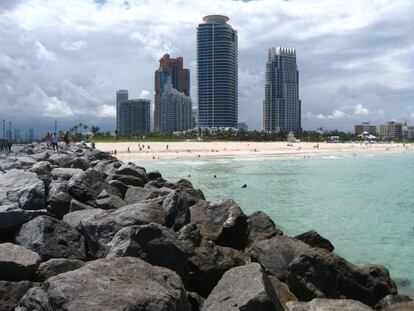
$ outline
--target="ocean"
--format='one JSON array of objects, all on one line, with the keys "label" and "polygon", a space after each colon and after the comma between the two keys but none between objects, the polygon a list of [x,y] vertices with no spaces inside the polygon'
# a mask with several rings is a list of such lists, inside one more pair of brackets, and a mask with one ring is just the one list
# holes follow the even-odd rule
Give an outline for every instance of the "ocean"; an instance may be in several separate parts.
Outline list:
[{"label": "ocean", "polygon": [[[247,215],[259,209],[265,212],[288,234],[295,235],[313,229],[330,240],[335,245],[335,252],[356,264],[376,263],[385,265],[390,271],[392,278],[397,281],[401,293],[414,294],[414,211],[414,152],[407,151],[399,153],[378,152],[374,153],[312,155],[270,156],[257,156],[156,160],[135,160],[136,164],[145,167],[148,171],[159,170],[166,179],[174,181],[183,178],[189,179],[196,188],[200,188],[209,200],[228,198],[234,199]],[[241,188],[244,183],[248,188]]]}]

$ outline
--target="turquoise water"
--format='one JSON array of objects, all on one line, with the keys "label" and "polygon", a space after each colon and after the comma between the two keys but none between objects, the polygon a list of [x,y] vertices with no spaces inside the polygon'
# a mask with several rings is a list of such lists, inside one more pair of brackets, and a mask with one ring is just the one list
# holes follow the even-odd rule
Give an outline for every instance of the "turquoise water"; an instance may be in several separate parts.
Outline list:
[{"label": "turquoise water", "polygon": [[[164,160],[140,160],[134,162],[151,170],[159,170],[167,180],[177,180],[182,177],[189,179],[195,187],[199,188],[205,193],[207,200],[223,198],[232,198],[239,204],[247,215],[259,209],[264,211],[289,234],[295,235],[313,228],[329,239],[335,246],[335,252],[356,264],[375,263],[384,264],[390,271],[392,277],[398,281],[400,292],[413,294],[414,280],[414,191],[414,152],[397,153],[349,154],[327,155],[311,155],[309,159],[303,156],[265,157],[242,157]],[[241,189],[242,184],[247,184],[247,188]]]}]

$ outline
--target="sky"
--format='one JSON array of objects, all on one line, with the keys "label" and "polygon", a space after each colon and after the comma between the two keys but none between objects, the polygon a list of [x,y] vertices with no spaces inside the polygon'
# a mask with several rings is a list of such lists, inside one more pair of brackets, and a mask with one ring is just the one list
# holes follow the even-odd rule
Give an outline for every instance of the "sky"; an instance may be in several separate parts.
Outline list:
[{"label": "sky", "polygon": [[53,130],[55,119],[62,130],[80,122],[111,130],[115,128],[115,92],[119,89],[129,89],[130,98],[150,98],[153,102],[154,84],[154,72],[162,55],[168,52],[172,57],[183,56],[185,66],[191,70],[191,93],[193,104],[197,105],[196,72],[196,29],[203,16],[211,14],[223,14],[230,18],[229,22],[239,33],[239,121],[247,122],[250,129],[262,129],[262,105],[264,94],[264,71],[268,48],[282,46],[296,49],[300,81],[300,97],[302,101],[302,121],[304,129],[311,130],[321,127],[328,129],[352,130],[354,124],[365,121],[376,124],[390,120],[414,122],[414,1],[410,0],[288,0],[255,0],[251,1],[219,0],[200,1],[190,0],[0,0],[0,118],[13,121],[13,126],[24,130],[32,127],[38,131]]}]

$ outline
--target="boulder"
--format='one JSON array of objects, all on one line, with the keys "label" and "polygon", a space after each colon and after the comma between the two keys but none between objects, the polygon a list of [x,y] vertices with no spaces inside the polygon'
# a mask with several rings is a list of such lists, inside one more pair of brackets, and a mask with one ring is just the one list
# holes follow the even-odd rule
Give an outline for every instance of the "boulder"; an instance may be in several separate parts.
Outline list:
[{"label": "boulder", "polygon": [[147,175],[148,179],[152,181],[153,180],[158,179],[156,178],[161,178],[162,176],[160,172],[158,171],[150,171],[152,172],[148,172]]},{"label": "boulder", "polygon": [[377,310],[388,310],[389,307],[393,305],[411,301],[411,299],[409,296],[403,295],[388,295],[382,299],[375,305],[374,309]]},{"label": "boulder", "polygon": [[0,310],[5,311],[14,311],[20,300],[31,287],[36,286],[32,282],[28,281],[13,282],[7,281],[0,281]]},{"label": "boulder", "polygon": [[402,302],[394,304],[391,305],[386,308],[385,311],[410,311],[414,310],[414,302],[412,301],[408,302]]},{"label": "boulder", "polygon": [[69,193],[76,199],[84,203],[90,200],[94,200],[104,188],[103,181],[103,175],[98,171],[94,169],[88,169],[87,171],[83,171],[79,173],[74,176],[68,181]]},{"label": "boulder", "polygon": [[70,212],[71,200],[72,202],[73,197],[67,193],[65,192],[57,192],[59,193],[50,196],[49,199],[49,205],[47,206],[47,210],[58,218],[61,219],[66,214]]},{"label": "boulder", "polygon": [[83,261],[75,259],[55,258],[42,263],[39,266],[36,275],[37,281],[43,282],[49,278],[56,275],[81,268],[85,264]]},{"label": "boulder", "polygon": [[43,261],[53,258],[84,259],[86,256],[83,236],[80,233],[65,222],[56,219],[48,216],[40,216],[23,225],[20,230],[15,239],[16,243],[34,251],[40,255]]},{"label": "boulder", "polygon": [[153,180],[145,184],[145,187],[152,188],[164,188],[175,189],[175,187],[173,183],[167,181],[161,177],[158,178]]},{"label": "boulder", "polygon": [[166,225],[173,228],[174,230],[178,230],[190,222],[190,211],[189,207],[193,205],[197,202],[194,198],[179,190],[172,190],[167,196],[164,201],[162,206],[166,214]]},{"label": "boulder", "polygon": [[54,179],[70,180],[73,176],[82,172],[82,170],[81,169],[71,168],[65,168],[60,167],[52,169],[51,174]]},{"label": "boulder", "polygon": [[63,221],[68,224],[73,228],[77,229],[79,231],[83,230],[82,229],[81,223],[82,221],[86,221],[90,218],[93,218],[94,216],[104,212],[104,210],[95,208],[87,208],[89,209],[78,210],[67,214],[63,217]]},{"label": "boulder", "polygon": [[98,160],[107,160],[116,161],[116,158],[112,156],[107,152],[100,151],[100,150],[95,149],[93,150],[85,150],[85,156],[88,158],[89,162],[95,161]]},{"label": "boulder", "polygon": [[72,164],[71,163],[72,168],[84,170],[84,171],[90,168],[90,164],[87,158],[85,157],[77,157],[73,159]]},{"label": "boulder", "polygon": [[39,216],[48,215],[48,212],[45,210],[26,210],[19,208],[17,204],[8,205],[0,206],[0,233],[6,230],[18,227],[19,226]]},{"label": "boulder", "polygon": [[199,226],[201,234],[208,239],[213,241],[218,245],[231,247],[237,249],[242,249],[245,247],[248,235],[248,231],[247,218],[238,205],[232,200],[219,200],[210,202],[200,201],[190,208],[191,222]]},{"label": "boulder", "polygon": [[248,265],[233,268],[226,272],[203,304],[202,311],[231,310],[235,310],[255,311],[259,310],[278,311],[283,311],[284,309],[277,297],[275,292],[261,266],[257,263],[252,263]]},{"label": "boulder", "polygon": [[61,153],[54,153],[46,160],[49,161],[51,164],[56,165],[59,167],[69,168],[71,165],[73,158],[73,156],[69,154]]},{"label": "boulder", "polygon": [[201,310],[204,303],[205,299],[198,294],[194,292],[187,292],[187,296],[191,309],[191,311],[199,311]]},{"label": "boulder", "polygon": [[0,175],[0,199],[1,205],[6,205],[12,203],[17,203],[20,208],[30,210],[45,209],[45,187],[43,182],[39,179],[35,173],[13,169],[8,171],[4,174]]},{"label": "boulder", "polygon": [[104,310],[111,310],[116,311],[130,310],[191,311],[184,287],[179,277],[169,269],[153,266],[137,258],[129,257],[119,257],[110,259],[102,259],[90,262],[79,269],[52,277],[45,281],[41,287],[30,289],[20,302],[19,311],[42,310],[93,311]]},{"label": "boulder", "polygon": [[129,186],[117,180],[112,180],[108,182],[109,185],[117,189],[121,194],[121,198],[125,199],[124,198],[126,194],[128,189],[129,189]]},{"label": "boulder", "polygon": [[36,253],[30,250],[18,245],[10,243],[2,243],[0,246],[0,280],[13,281],[31,280],[32,279],[41,260],[40,256]]},{"label": "boulder", "polygon": [[129,186],[135,186],[140,187],[144,186],[146,182],[144,179],[131,175],[127,175],[113,174],[108,177],[109,179],[107,180],[111,181],[112,180],[116,180],[121,182]]},{"label": "boulder", "polygon": [[30,156],[37,161],[45,161],[50,157],[50,153],[46,151],[43,152],[35,153]]},{"label": "boulder", "polygon": [[267,273],[277,276],[282,281],[286,280],[286,279],[290,262],[300,255],[311,249],[308,245],[292,237],[281,235],[277,235],[270,239],[257,241],[252,245],[252,260],[260,263],[265,269]]},{"label": "boulder", "polygon": [[35,173],[39,176],[42,176],[49,175],[52,169],[50,163],[46,161],[41,161],[36,163],[27,171]]},{"label": "boulder", "polygon": [[388,295],[397,294],[397,288],[395,284],[391,279],[388,271],[383,266],[375,265],[369,265],[361,267],[355,266],[339,256],[335,255],[324,249],[318,248],[314,248],[298,257],[290,263],[289,269],[288,284],[293,293],[301,300],[310,300],[313,298],[337,298],[342,297],[360,301],[372,307],[380,300]]},{"label": "boulder", "polygon": [[118,196],[111,194],[110,194],[105,190],[103,190],[98,196],[96,200],[96,207],[102,209],[108,210],[109,209],[116,209],[126,205],[126,203]]},{"label": "boulder", "polygon": [[129,163],[121,166],[117,169],[116,168],[115,174],[122,175],[133,176],[142,179],[143,181],[147,181],[147,176],[144,168],[138,167],[134,164],[133,163]]},{"label": "boulder", "polygon": [[148,200],[166,196],[173,190],[165,188],[161,189],[155,188],[138,187],[134,186],[130,186],[126,192],[125,197],[124,199],[127,204],[131,204],[143,202]]},{"label": "boulder", "polygon": [[286,283],[280,281],[276,276],[268,275],[270,281],[282,306],[284,306],[287,302],[292,301],[298,301],[297,297],[293,294]]},{"label": "boulder", "polygon": [[68,193],[69,189],[67,182],[63,180],[52,180],[52,181],[48,186],[48,202],[50,199],[50,197],[59,193],[62,192]]},{"label": "boulder", "polygon": [[34,158],[27,156],[18,156],[16,160],[18,161],[23,168],[29,168],[33,166],[33,165],[37,163],[37,162]]},{"label": "boulder", "polygon": [[111,258],[123,256],[130,256],[140,258],[153,265],[165,267],[174,271],[180,276],[184,283],[187,283],[189,274],[188,267],[188,256],[182,249],[175,232],[158,224],[153,224],[125,227],[118,231],[110,244],[111,247],[106,258]]},{"label": "boulder", "polygon": [[87,204],[85,204],[74,199],[72,199],[70,203],[70,210],[69,212],[71,213],[75,211],[83,210],[88,209],[92,209],[93,207]]},{"label": "boulder", "polygon": [[330,241],[322,236],[317,232],[313,230],[311,230],[296,236],[296,238],[309,245],[313,247],[323,248],[333,253],[334,247]]},{"label": "boulder", "polygon": [[158,223],[165,226],[165,213],[159,202],[152,201],[150,202],[134,204],[125,206],[115,210],[110,210],[99,213],[81,222],[82,231],[85,236],[89,253],[93,257],[98,258],[106,256],[109,247],[108,245],[119,230],[125,227],[135,225],[140,225],[152,223]]},{"label": "boulder", "polygon": [[248,217],[247,221],[249,230],[249,235],[248,239],[251,246],[255,241],[269,239],[276,235],[283,235],[283,232],[278,228],[276,226],[272,219],[262,211],[257,211]]},{"label": "boulder", "polygon": [[288,302],[285,307],[285,311],[372,311],[371,308],[357,301],[344,299],[315,299],[310,302]]}]

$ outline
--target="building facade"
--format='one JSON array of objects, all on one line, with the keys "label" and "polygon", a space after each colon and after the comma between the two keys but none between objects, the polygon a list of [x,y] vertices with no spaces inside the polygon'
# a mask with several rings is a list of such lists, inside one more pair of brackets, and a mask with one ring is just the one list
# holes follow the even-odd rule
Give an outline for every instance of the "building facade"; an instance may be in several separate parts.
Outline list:
[{"label": "building facade", "polygon": [[118,90],[116,93],[116,128],[119,132],[120,128],[119,117],[119,108],[121,103],[128,101],[129,97],[128,92],[128,90]]},{"label": "building facade", "polygon": [[132,100],[123,101],[119,106],[119,114],[117,118],[119,121],[118,135],[125,137],[136,136],[141,134],[145,134],[150,132],[150,100],[142,99],[130,99]]},{"label": "building facade", "polygon": [[366,132],[371,135],[377,135],[377,127],[374,125],[372,125],[368,122],[363,122],[360,124],[358,124],[354,126],[354,129],[355,135],[360,135],[365,132]]},{"label": "building facade", "polygon": [[403,124],[392,121],[391,121],[384,124],[380,124],[379,129],[379,135],[381,138],[390,139],[397,139],[402,137],[402,130]]},{"label": "building facade", "polygon": [[160,131],[163,133],[169,133],[177,131],[184,131],[192,129],[192,105],[191,98],[180,92],[174,88],[169,80],[164,86],[160,98]]},{"label": "building facade", "polygon": [[404,124],[402,127],[402,138],[409,139],[413,139],[414,137],[414,126],[409,126],[411,125]]},{"label": "building facade", "polygon": [[247,123],[243,122],[239,122],[238,125],[238,129],[244,131],[248,132],[246,131],[248,131],[248,127]]},{"label": "building facade", "polygon": [[289,48],[280,48],[269,48],[265,74],[265,98],[263,102],[263,127],[265,131],[286,132],[302,132],[301,119],[301,102],[299,98],[299,73],[297,69],[296,58],[296,50]]},{"label": "building facade", "polygon": [[183,57],[171,58],[169,54],[165,54],[159,61],[159,68],[155,72],[155,77],[154,81],[155,85],[154,116],[154,127],[155,131],[160,131],[161,113],[160,115],[161,108],[160,110],[161,95],[163,91],[164,86],[169,80],[171,83],[173,88],[177,90],[187,96],[190,96],[190,73],[189,69],[183,68]]},{"label": "building facade", "polygon": [[237,128],[238,120],[238,40],[237,31],[232,28],[228,23],[228,17],[220,15],[210,15],[203,18],[204,23],[200,24],[197,29],[197,48],[198,102],[198,117],[199,127]]}]

